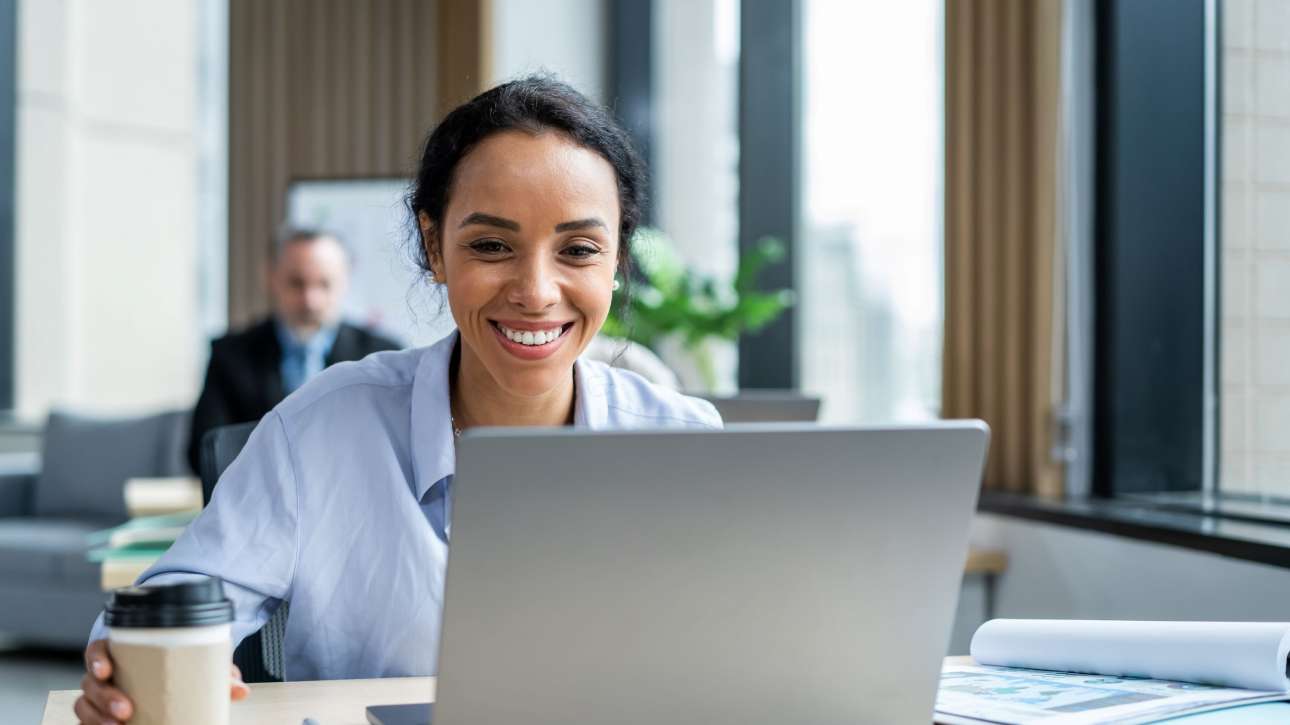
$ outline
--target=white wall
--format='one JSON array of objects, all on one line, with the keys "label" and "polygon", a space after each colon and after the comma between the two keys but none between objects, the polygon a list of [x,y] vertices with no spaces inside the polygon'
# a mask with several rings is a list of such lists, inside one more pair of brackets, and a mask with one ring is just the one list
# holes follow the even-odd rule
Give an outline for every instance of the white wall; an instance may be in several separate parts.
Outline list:
[{"label": "white wall", "polygon": [[606,103],[608,14],[605,0],[493,0],[492,46],[492,85],[525,74],[541,71],[550,71],[594,100]]},{"label": "white wall", "polygon": [[1004,549],[1010,558],[1007,573],[1000,578],[997,591],[996,617],[1063,618],[1290,621],[1290,569],[1252,563],[1187,549],[1006,517],[978,514],[973,533],[974,543]]},{"label": "white wall", "polygon": [[198,326],[196,65],[197,61],[197,0],[23,0],[19,5],[18,37],[16,255],[17,403],[20,414],[37,418],[52,404],[107,412],[191,405],[200,382],[201,332]]}]

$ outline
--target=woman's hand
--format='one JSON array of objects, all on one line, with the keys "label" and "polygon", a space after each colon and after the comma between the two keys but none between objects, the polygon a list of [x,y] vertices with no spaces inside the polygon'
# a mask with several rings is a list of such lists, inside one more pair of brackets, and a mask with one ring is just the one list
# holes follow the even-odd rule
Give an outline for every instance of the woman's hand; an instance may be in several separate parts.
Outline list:
[{"label": "woman's hand", "polygon": [[[80,722],[89,725],[114,725],[128,721],[133,714],[133,704],[124,693],[110,684],[113,671],[113,664],[108,649],[106,640],[96,640],[88,645],[85,651],[86,674],[81,683],[82,694],[75,703],[74,710]],[[249,688],[242,681],[239,669],[234,665],[230,665],[231,682],[230,697],[234,701],[243,699],[249,695]]]}]

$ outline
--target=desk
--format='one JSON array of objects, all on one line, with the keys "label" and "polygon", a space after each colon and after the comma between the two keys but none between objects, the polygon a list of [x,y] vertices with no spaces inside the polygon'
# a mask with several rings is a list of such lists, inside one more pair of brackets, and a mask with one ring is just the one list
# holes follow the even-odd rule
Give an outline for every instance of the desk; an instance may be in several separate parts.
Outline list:
[{"label": "desk", "polygon": [[[252,684],[252,697],[232,705],[231,725],[297,725],[306,717],[313,717],[322,725],[366,725],[365,709],[368,705],[413,703],[433,700],[435,681],[432,677]],[[1171,723],[1191,725],[1232,725],[1236,723],[1259,725],[1264,723],[1285,722],[1290,706],[1284,703],[1270,703],[1182,718]],[[80,691],[71,690],[49,692],[42,725],[76,725],[77,720],[71,708]],[[971,664],[971,657],[947,657],[945,664]]]},{"label": "desk", "polygon": [[[403,678],[251,684],[251,697],[232,705],[230,722],[234,725],[298,725],[307,717],[315,718],[321,725],[367,725],[365,707],[375,704],[397,704],[423,702],[434,699],[434,677]],[[72,708],[80,690],[50,691],[41,725],[76,725],[77,720]]]},{"label": "desk", "polygon": [[966,562],[964,572],[965,576],[981,575],[984,586],[984,599],[983,606],[984,620],[994,619],[995,613],[995,605],[997,581],[998,577],[1007,571],[1008,559],[1006,552],[995,550],[970,548]]},{"label": "desk", "polygon": [[[375,704],[396,704],[422,702],[433,699],[435,680],[431,677],[251,684],[252,695],[246,700],[232,704],[231,725],[297,725],[306,717],[313,717],[322,725],[366,725],[365,707]],[[76,725],[76,718],[71,708],[80,691],[50,691],[41,725]],[[969,657],[946,658],[947,663],[965,664],[971,662]]]}]

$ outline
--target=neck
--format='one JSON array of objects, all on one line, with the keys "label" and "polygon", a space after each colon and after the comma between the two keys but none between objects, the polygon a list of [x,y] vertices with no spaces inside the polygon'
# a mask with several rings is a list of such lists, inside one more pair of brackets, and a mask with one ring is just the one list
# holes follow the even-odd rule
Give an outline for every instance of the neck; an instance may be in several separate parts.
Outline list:
[{"label": "neck", "polygon": [[572,370],[563,378],[564,382],[550,391],[534,396],[512,394],[500,386],[470,349],[461,342],[459,338],[453,367],[456,373],[450,377],[452,414],[459,428],[491,426],[540,426],[551,427],[567,425],[573,421],[575,388]]}]

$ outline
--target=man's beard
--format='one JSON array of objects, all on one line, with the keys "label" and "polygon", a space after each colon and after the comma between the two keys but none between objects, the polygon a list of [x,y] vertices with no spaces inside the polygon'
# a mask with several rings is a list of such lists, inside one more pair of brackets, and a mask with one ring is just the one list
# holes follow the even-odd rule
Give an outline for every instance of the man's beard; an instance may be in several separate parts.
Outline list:
[{"label": "man's beard", "polygon": [[307,342],[323,328],[324,324],[320,318],[309,317],[304,319],[291,320],[285,325],[290,335],[298,342],[302,344]]}]

